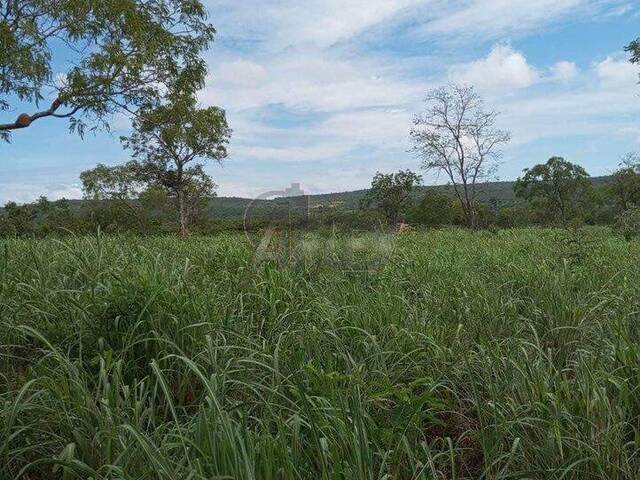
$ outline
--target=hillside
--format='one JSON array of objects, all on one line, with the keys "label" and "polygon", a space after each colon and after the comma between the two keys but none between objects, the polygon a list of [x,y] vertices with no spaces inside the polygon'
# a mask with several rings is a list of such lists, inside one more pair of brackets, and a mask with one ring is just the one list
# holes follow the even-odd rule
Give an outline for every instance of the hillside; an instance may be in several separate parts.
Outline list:
[{"label": "hillside", "polygon": [[[346,210],[352,210],[357,209],[360,201],[366,194],[368,189],[351,191],[311,195],[308,196],[310,205],[314,207],[323,206]],[[515,181],[501,181],[499,182],[489,182],[481,185],[479,198],[482,203],[494,203],[499,207],[511,206],[518,203],[513,192]],[[235,218],[242,217],[251,200],[237,197],[217,197],[210,200],[209,214],[215,218]],[[448,185],[419,187],[416,197],[421,197],[427,190],[432,190],[452,196],[454,192],[452,187]],[[594,177],[592,180],[595,186],[602,186],[611,180],[610,176]],[[261,200],[254,205],[255,211],[259,212],[261,208],[268,209],[270,203],[274,200]]]},{"label": "hillside", "polygon": [[[215,197],[210,200],[209,207],[209,214],[211,218],[224,219],[237,219],[242,218],[248,206],[253,202],[252,210],[254,217],[259,217],[262,212],[270,212],[273,207],[272,203],[280,200],[255,200],[238,197]],[[312,208],[329,207],[341,210],[357,210],[360,200],[367,194],[367,189],[353,191],[308,195],[309,204]],[[515,182],[511,181],[481,183],[479,197],[481,202],[487,204],[491,203],[499,207],[511,206],[518,203],[513,192]],[[424,186],[419,188],[416,193],[417,198],[422,196],[427,190],[432,190],[449,195],[454,196],[453,188],[447,184],[437,186]],[[592,182],[597,186],[602,186],[612,179],[608,176],[593,177]],[[80,209],[85,200],[70,200],[73,209]],[[0,213],[4,209],[0,208]]]}]

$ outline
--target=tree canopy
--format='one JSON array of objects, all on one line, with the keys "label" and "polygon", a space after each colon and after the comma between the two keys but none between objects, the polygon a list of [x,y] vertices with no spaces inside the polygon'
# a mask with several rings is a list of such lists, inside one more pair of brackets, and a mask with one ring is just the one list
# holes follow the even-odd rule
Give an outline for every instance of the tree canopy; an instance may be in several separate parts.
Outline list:
[{"label": "tree canopy", "polygon": [[[86,128],[108,128],[112,115],[118,112],[136,112],[139,108],[157,105],[165,92],[176,90],[176,82],[188,83],[192,91],[203,84],[207,66],[199,54],[212,42],[215,30],[207,21],[206,11],[200,0],[0,0],[0,114],[11,107],[27,110],[12,121],[0,123],[0,139],[9,140],[10,131],[28,127],[38,120],[47,117],[68,118],[70,129],[83,133]],[[60,72],[61,65],[69,65],[66,71]]]},{"label": "tree canopy", "polygon": [[412,204],[412,194],[417,186],[421,183],[422,177],[409,170],[401,171],[396,173],[384,174],[380,172],[376,173],[371,183],[371,187],[361,205],[366,208],[372,207],[380,210],[390,223],[397,223],[401,215],[406,213]]},{"label": "tree canopy", "polygon": [[451,224],[453,222],[455,214],[455,208],[454,200],[447,195],[429,190],[412,210],[410,217],[411,221],[422,225],[435,226]]},{"label": "tree canopy", "polygon": [[176,201],[181,234],[186,234],[192,217],[200,202],[214,194],[215,185],[204,169],[204,161],[222,162],[227,156],[227,147],[231,133],[224,110],[217,107],[198,108],[194,93],[182,89],[169,95],[167,103],[139,112],[133,123],[134,129],[130,136],[121,137],[123,145],[132,152],[133,159],[123,166],[107,167],[100,165],[92,170],[83,172],[82,178],[85,195],[90,198],[124,199],[137,197],[145,190],[151,188],[162,189],[168,198]]},{"label": "tree canopy", "polygon": [[539,164],[523,171],[524,175],[518,179],[514,187],[515,195],[526,200],[542,215],[547,218],[565,223],[572,218],[583,213],[591,194],[592,184],[589,175],[583,167],[572,163],[561,157],[553,157],[544,164]]}]

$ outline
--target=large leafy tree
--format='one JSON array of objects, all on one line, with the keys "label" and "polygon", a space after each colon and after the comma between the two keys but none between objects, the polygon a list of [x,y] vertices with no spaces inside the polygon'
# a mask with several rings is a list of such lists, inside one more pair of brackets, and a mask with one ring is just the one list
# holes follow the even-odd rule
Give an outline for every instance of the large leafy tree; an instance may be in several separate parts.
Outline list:
[{"label": "large leafy tree", "polygon": [[191,83],[193,88],[202,85],[207,68],[200,55],[213,39],[215,30],[207,21],[206,11],[200,0],[0,0],[0,112],[11,109],[25,112],[4,122],[0,119],[0,139],[8,140],[11,131],[29,127],[39,120],[48,117],[69,118],[71,129],[83,133],[86,128],[108,128],[111,117],[118,112],[136,112],[139,108],[157,105],[164,92],[174,90],[176,81]]},{"label": "large leafy tree", "polygon": [[123,145],[132,151],[133,160],[122,166],[111,167],[99,166],[95,169],[82,173],[85,195],[91,198],[129,199],[138,197],[142,191],[152,188],[162,190],[176,205],[180,232],[186,236],[194,216],[202,202],[214,194],[215,185],[204,169],[205,162],[210,161],[220,162],[227,157],[227,147],[231,133],[224,110],[217,107],[198,108],[194,93],[182,88],[168,96],[168,103],[140,112],[134,122],[132,135],[122,138]]},{"label": "large leafy tree", "polygon": [[501,154],[500,148],[510,140],[510,134],[496,127],[498,112],[485,109],[482,99],[472,87],[453,84],[430,91],[427,96],[425,112],[415,117],[410,134],[414,151],[422,161],[423,170],[444,173],[451,184],[462,209],[466,222],[474,228],[477,224],[479,183],[488,180],[493,174]]},{"label": "large leafy tree", "polygon": [[366,196],[362,201],[363,208],[374,208],[380,210],[387,220],[391,223],[397,223],[402,214],[406,214],[408,210],[412,205],[413,193],[420,184],[422,180],[420,176],[410,170],[406,170],[395,173],[385,174],[377,172],[372,181],[371,187]]},{"label": "large leafy tree", "polygon": [[592,183],[588,174],[583,167],[572,163],[560,157],[553,157],[544,164],[539,164],[523,171],[524,175],[517,180],[514,190],[517,197],[525,199],[546,220],[559,221],[563,223],[584,213],[592,199]]}]

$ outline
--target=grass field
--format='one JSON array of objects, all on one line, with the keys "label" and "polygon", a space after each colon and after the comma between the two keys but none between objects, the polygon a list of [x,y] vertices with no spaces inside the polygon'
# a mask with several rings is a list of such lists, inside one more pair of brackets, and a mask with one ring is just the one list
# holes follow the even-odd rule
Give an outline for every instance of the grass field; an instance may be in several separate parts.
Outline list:
[{"label": "grass field", "polygon": [[0,479],[395,479],[636,479],[640,469],[640,242],[626,242],[606,229],[569,231],[533,229],[476,233],[460,230],[414,233],[394,239],[366,235],[326,241],[316,236],[294,250],[287,264],[254,261],[253,251],[242,235],[190,239],[103,237],[40,241],[0,240]]}]

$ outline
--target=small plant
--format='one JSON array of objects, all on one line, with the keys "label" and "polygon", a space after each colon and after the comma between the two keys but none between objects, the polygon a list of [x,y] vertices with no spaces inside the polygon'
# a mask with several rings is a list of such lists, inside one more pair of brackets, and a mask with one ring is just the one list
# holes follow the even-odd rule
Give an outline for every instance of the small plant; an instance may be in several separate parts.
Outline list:
[{"label": "small plant", "polygon": [[640,207],[634,207],[626,210],[617,217],[616,225],[616,229],[626,240],[630,241],[640,237]]}]

